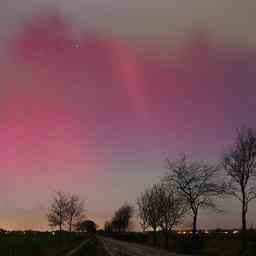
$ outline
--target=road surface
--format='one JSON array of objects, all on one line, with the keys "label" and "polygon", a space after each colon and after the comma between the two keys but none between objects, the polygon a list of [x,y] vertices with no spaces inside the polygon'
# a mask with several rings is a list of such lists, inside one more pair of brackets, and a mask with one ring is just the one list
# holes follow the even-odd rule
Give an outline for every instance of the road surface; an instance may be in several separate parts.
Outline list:
[{"label": "road surface", "polygon": [[181,254],[171,253],[160,249],[142,245],[134,243],[120,241],[109,238],[108,238],[103,237],[99,238],[103,245],[107,253],[107,256],[187,256],[183,254]]},{"label": "road surface", "polygon": [[78,246],[74,249],[69,252],[70,253],[65,254],[65,256],[109,256],[106,254],[106,250],[103,247],[103,245],[101,241],[94,236],[92,236],[83,242]]},{"label": "road surface", "polygon": [[90,243],[91,239],[90,238],[84,241],[78,246],[70,251],[70,252],[65,255],[68,256],[73,256],[77,255],[79,251],[80,251],[84,248],[85,248],[88,243]]}]

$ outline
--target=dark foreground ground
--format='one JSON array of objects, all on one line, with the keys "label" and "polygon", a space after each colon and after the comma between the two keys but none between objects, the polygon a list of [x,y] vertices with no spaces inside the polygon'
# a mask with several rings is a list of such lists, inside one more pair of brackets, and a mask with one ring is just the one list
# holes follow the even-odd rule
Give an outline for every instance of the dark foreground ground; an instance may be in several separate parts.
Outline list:
[{"label": "dark foreground ground", "polygon": [[[235,234],[223,232],[217,231],[219,232],[207,234],[203,233],[198,235],[196,241],[192,239],[191,235],[176,234],[174,233],[169,236],[168,250],[165,250],[165,252],[169,251],[170,252],[177,253],[178,255],[183,254],[191,255],[193,251],[196,255],[209,256],[240,256],[242,245],[241,238],[239,234]],[[149,246],[156,248],[165,248],[165,240],[163,234],[160,232],[157,233],[157,245],[153,247],[153,236],[152,232],[147,232],[143,233],[137,232],[128,232],[121,234],[115,233],[109,234],[109,236],[118,240],[133,243]],[[248,233],[248,245],[246,251],[242,256],[256,256],[256,231],[254,230]]]},{"label": "dark foreground ground", "polygon": [[[189,254],[178,253],[172,252],[167,251],[160,248],[138,243],[117,240],[115,239],[103,237],[99,237],[91,240],[78,252],[65,256],[129,256],[184,256]],[[192,255],[199,256],[239,256],[239,243],[236,241],[229,241],[231,240],[224,241],[212,240],[210,245],[203,250]],[[254,250],[249,249],[242,256],[254,256],[256,255]]]},{"label": "dark foreground ground", "polygon": [[87,239],[78,246],[63,256],[112,256],[111,254],[107,254],[107,253],[101,241],[101,239],[97,238],[95,237],[97,236],[93,236],[88,239]]},{"label": "dark foreground ground", "polygon": [[30,231],[26,232],[20,232],[0,233],[0,256],[62,256],[64,255],[73,248],[77,247],[86,237],[75,234],[64,234],[60,235],[50,232],[37,232]]},{"label": "dark foreground ground", "polygon": [[[111,237],[80,234],[65,234],[61,236],[48,232],[42,233],[22,233],[0,234],[0,256],[179,256],[192,254],[189,250],[191,247],[191,240],[183,236],[181,237],[170,237],[169,250],[164,250],[160,233],[158,237],[158,245],[153,247],[150,233],[146,234],[146,236],[142,236],[142,233],[126,233],[122,236],[118,236],[114,239]],[[194,255],[203,256],[239,256],[240,241],[239,237],[220,237],[216,236],[212,237],[209,236],[200,238],[199,251]],[[256,256],[256,243],[252,236],[249,246],[247,253],[243,256]]]}]

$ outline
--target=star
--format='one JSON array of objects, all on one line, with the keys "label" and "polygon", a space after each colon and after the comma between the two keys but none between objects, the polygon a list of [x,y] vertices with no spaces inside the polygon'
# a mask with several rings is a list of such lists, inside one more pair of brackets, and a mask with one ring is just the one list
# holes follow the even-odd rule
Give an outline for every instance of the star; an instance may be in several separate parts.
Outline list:
[{"label": "star", "polygon": [[73,45],[74,48],[79,49],[80,48],[80,44],[78,43],[77,43]]}]

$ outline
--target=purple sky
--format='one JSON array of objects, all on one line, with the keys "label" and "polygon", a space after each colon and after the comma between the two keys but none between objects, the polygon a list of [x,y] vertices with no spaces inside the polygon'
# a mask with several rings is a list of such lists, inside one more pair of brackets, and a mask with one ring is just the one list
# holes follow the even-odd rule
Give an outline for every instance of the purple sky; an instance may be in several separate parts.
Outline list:
[{"label": "purple sky", "polygon": [[[77,194],[85,199],[89,217],[93,217],[101,224],[112,215],[113,211],[125,201],[134,203],[138,195],[149,185],[158,180],[164,172],[164,158],[176,159],[182,152],[187,152],[191,157],[216,162],[221,157],[221,153],[234,139],[236,129],[243,125],[255,127],[256,63],[255,1],[189,1],[145,1],[89,0],[59,1],[10,0],[0,4],[0,105],[1,143],[0,166],[2,174],[0,182],[0,226],[4,228],[39,229],[47,228],[45,213],[54,190],[59,189]],[[228,199],[221,203],[228,213],[219,215],[201,213],[199,227],[238,227],[240,223],[240,211],[238,202]],[[254,203],[249,212],[249,226],[256,212]]]}]

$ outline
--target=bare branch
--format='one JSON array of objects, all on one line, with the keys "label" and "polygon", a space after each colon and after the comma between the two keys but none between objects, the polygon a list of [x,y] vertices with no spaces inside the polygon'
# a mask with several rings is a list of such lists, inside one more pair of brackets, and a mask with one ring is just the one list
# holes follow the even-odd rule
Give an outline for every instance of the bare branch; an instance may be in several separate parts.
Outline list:
[{"label": "bare branch", "polygon": [[226,185],[223,181],[222,184],[219,179],[219,174],[220,168],[216,166],[205,164],[198,162],[189,162],[184,154],[179,161],[175,162],[167,161],[169,171],[164,178],[163,181],[168,186],[175,189],[183,200],[184,200],[190,209],[194,216],[193,233],[197,232],[196,231],[196,224],[199,208],[206,209],[212,209],[216,211],[219,210],[214,203],[213,199],[224,196],[226,192]]},{"label": "bare branch", "polygon": [[228,151],[223,154],[222,164],[225,170],[227,175],[230,179],[230,183],[232,183],[231,195],[232,195],[240,201],[242,205],[242,223],[243,231],[247,230],[246,229],[246,219],[248,208],[249,203],[256,198],[256,140],[256,130],[243,128],[238,133],[236,141],[234,145]]}]

